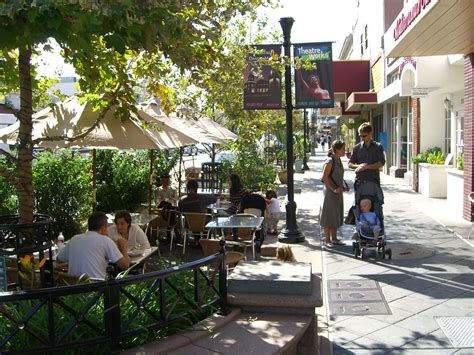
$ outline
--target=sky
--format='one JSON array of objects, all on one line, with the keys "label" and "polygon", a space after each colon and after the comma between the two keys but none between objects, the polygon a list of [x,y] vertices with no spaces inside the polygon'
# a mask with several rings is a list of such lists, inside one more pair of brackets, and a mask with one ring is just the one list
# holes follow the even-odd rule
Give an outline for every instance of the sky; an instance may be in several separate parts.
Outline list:
[{"label": "sky", "polygon": [[355,18],[357,0],[280,0],[281,7],[276,9],[267,9],[263,11],[269,19],[268,24],[281,31],[279,19],[283,17],[292,17],[295,21],[292,28],[291,39],[291,43],[320,42],[329,42],[334,41],[333,48],[333,58],[337,59],[344,40],[347,35],[351,33]]},{"label": "sky", "polygon": [[[354,21],[356,10],[357,0],[280,0],[280,7],[275,9],[264,9],[259,12],[259,16],[266,15],[268,18],[268,30],[276,29],[278,31],[282,31],[278,20],[283,17],[293,17],[295,21],[292,28],[291,37],[292,43],[318,42],[334,41],[333,48],[333,59],[337,59],[345,38],[351,31]],[[70,65],[65,64],[58,53],[45,53],[42,57],[43,64],[37,69],[41,75],[54,76],[56,72],[60,71],[62,76],[74,76],[74,68]]]}]

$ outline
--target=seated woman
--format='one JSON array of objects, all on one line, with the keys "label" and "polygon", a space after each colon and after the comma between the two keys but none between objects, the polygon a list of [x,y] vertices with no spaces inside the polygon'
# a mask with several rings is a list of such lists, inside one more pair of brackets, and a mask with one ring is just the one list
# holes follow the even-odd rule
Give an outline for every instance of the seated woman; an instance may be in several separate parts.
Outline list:
[{"label": "seated woman", "polygon": [[114,219],[115,225],[108,227],[108,236],[116,242],[120,237],[127,241],[127,250],[136,249],[150,249],[150,244],[147,237],[142,229],[136,224],[132,224],[132,220],[131,216],[129,212],[125,210],[121,210],[116,213]]},{"label": "seated woman", "polygon": [[231,205],[225,212],[230,215],[237,214],[242,198],[246,193],[246,191],[242,184],[240,179],[237,174],[232,174],[229,178],[229,194],[230,192],[229,198]]}]

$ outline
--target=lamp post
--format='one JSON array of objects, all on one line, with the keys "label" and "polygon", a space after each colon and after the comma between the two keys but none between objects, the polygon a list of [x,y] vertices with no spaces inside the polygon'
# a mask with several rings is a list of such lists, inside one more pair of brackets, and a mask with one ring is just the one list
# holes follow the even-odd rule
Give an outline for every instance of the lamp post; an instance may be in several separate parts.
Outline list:
[{"label": "lamp post", "polygon": [[290,51],[291,43],[290,39],[292,26],[294,22],[294,19],[290,17],[280,18],[280,24],[282,28],[284,39],[284,55],[288,60],[285,66],[285,80],[286,122],[287,163],[288,186],[288,190],[287,194],[288,200],[285,207],[286,209],[286,227],[282,230],[278,236],[278,241],[285,243],[297,243],[302,242],[306,239],[298,229],[296,221],[296,204],[294,200],[294,181],[293,176],[294,172],[293,167],[293,137],[292,114],[293,107],[292,102],[291,79],[291,66],[290,61],[291,55]]},{"label": "lamp post", "polygon": [[307,111],[308,110],[304,109],[303,123],[304,129],[303,134],[304,132],[304,146],[303,165],[303,170],[309,170],[309,167],[307,163],[307,154],[306,156],[307,150],[307,142],[309,134],[308,124]]}]

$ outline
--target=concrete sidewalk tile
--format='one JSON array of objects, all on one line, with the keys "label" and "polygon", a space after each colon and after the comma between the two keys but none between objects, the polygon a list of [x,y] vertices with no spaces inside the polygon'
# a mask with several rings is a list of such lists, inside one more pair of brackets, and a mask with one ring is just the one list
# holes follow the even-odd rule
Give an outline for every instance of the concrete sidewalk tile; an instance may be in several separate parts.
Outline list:
[{"label": "concrete sidewalk tile", "polygon": [[383,321],[390,324],[394,324],[402,320],[412,316],[414,315],[414,313],[400,308],[394,307],[390,307],[393,314],[389,315],[371,315],[367,317],[378,320]]},{"label": "concrete sidewalk tile", "polygon": [[449,305],[445,302],[423,311],[419,312],[420,315],[424,315],[436,317],[462,317],[466,315],[468,308],[465,308],[463,304],[454,302]]},{"label": "concrete sidewalk tile", "polygon": [[366,335],[366,337],[375,341],[383,342],[388,348],[396,348],[401,347],[405,344],[425,335],[425,334],[417,331],[413,331],[396,325],[391,325],[391,326],[384,328]]},{"label": "concrete sidewalk tile", "polygon": [[368,322],[366,316],[356,316],[343,321],[339,322],[335,324],[331,324],[331,330],[338,331],[344,331],[349,332],[360,335],[360,336],[364,336],[384,327],[390,326],[390,324],[386,322],[376,319],[372,319]]},{"label": "concrete sidewalk tile", "polygon": [[[438,329],[434,331],[408,343],[403,346],[406,349],[421,349],[423,348],[432,349],[431,351],[442,349],[448,350],[448,348],[452,348],[452,345],[441,329]],[[450,353],[453,353],[452,349]]]},{"label": "concrete sidewalk tile", "polygon": [[417,299],[410,295],[394,301],[389,303],[390,308],[392,306],[413,312],[418,313],[432,308],[437,305],[435,302],[424,300]]},{"label": "concrete sidewalk tile", "polygon": [[421,293],[416,293],[413,295],[415,298],[427,300],[432,301],[438,303],[446,301],[449,299],[454,298],[466,292],[467,291],[447,284],[441,284],[443,285],[438,285],[431,288],[425,290]]},{"label": "concrete sidewalk tile", "polygon": [[421,274],[422,275],[414,275],[410,278],[394,284],[394,286],[409,290],[413,292],[419,292],[434,286],[439,283],[435,281]]},{"label": "concrete sidewalk tile", "polygon": [[[385,354],[389,350],[393,349],[393,346],[388,343],[386,343],[384,339],[374,339],[366,337],[361,337],[349,342],[344,344],[342,348],[352,351],[352,354],[369,354],[371,350],[381,354]],[[360,350],[363,349],[363,351]]]},{"label": "concrete sidewalk tile", "polygon": [[396,286],[392,285],[382,287],[382,291],[385,298],[387,302],[391,302],[400,299],[409,295],[413,294],[414,293],[410,290]]},{"label": "concrete sidewalk tile", "polygon": [[417,332],[424,334],[428,334],[440,328],[433,316],[423,315],[417,314],[400,321],[395,324],[400,327],[401,327]]},{"label": "concrete sidewalk tile", "polygon": [[331,333],[331,341],[333,344],[342,346],[347,343],[352,341],[360,337],[360,335],[350,332],[341,330],[336,332]]}]

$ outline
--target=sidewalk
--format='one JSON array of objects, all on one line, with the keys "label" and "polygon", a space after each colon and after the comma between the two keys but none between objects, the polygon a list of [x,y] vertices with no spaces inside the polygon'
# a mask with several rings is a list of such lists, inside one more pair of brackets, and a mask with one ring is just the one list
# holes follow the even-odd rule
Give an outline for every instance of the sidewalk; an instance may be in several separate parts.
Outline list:
[{"label": "sidewalk", "polygon": [[[317,309],[322,354],[410,353],[463,354],[474,354],[474,346],[472,330],[474,326],[474,250],[472,242],[460,238],[469,234],[471,223],[450,214],[445,200],[428,199],[416,194],[401,180],[382,174],[382,185],[385,196],[384,216],[388,245],[393,251],[392,260],[356,260],[352,254],[352,226],[341,227],[342,237],[346,245],[322,250],[321,265],[326,307]],[[297,256],[310,252],[314,270],[320,253],[320,234],[317,217],[322,199],[322,184],[320,180],[325,154],[319,150],[316,157],[310,157],[310,171],[295,175],[295,184],[302,192],[294,196],[298,206],[298,227],[306,234],[307,242],[293,247]],[[353,193],[348,193],[344,196],[346,212],[353,201]],[[346,170],[345,179],[353,181],[354,173]],[[389,314],[381,315],[384,311]]]}]

